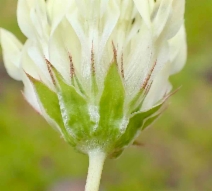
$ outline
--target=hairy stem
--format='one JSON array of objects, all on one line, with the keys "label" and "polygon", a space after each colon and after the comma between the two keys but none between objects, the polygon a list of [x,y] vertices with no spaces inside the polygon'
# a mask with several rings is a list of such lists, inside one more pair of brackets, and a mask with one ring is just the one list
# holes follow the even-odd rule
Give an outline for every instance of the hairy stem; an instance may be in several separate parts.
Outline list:
[{"label": "hairy stem", "polygon": [[106,158],[106,154],[99,150],[96,150],[89,152],[89,163],[88,174],[85,189],[85,191],[98,191],[99,189],[99,188],[101,177],[103,166]]}]

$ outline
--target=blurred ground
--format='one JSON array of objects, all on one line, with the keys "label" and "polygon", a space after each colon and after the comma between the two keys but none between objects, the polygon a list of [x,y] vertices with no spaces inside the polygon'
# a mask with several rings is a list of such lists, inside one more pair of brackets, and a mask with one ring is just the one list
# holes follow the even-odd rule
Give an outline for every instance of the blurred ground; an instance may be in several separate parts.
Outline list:
[{"label": "blurred ground", "polygon": [[[102,182],[102,186],[108,191],[127,191],[131,190],[138,191],[212,191],[212,34],[212,0],[187,0],[187,5],[185,22],[187,27],[189,52],[187,64],[183,71],[172,78],[172,81],[176,87],[183,85],[182,89],[173,97],[171,98],[169,108],[157,122],[139,137],[144,146],[140,148],[133,147],[129,149],[117,160],[108,160],[105,165]],[[35,112],[30,108],[21,95],[21,84],[10,79],[5,72],[2,64],[0,64],[0,190],[9,191],[45,191],[65,180],[85,180],[88,162],[86,156],[77,153],[59,137],[57,133]],[[8,29],[14,32],[20,38],[24,40],[16,24],[15,15],[16,0],[0,0],[0,26]]]}]

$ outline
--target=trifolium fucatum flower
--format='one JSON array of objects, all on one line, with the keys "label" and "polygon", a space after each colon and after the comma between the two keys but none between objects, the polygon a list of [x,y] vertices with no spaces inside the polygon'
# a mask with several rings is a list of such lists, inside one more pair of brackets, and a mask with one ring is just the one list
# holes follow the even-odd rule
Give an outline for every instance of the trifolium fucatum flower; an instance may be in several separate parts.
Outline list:
[{"label": "trifolium fucatum flower", "polygon": [[169,76],[181,70],[186,60],[186,45],[184,23],[184,8],[185,0],[59,0],[18,0],[17,16],[20,29],[28,39],[23,45],[13,34],[1,28],[0,33],[4,63],[8,73],[11,77],[24,83],[24,95],[28,102],[54,127],[58,130],[66,141],[81,152],[89,155],[90,165],[86,191],[98,191],[99,181],[105,157],[118,157],[126,147],[133,143],[138,134],[152,123],[160,114],[162,105],[169,95],[172,87],[169,81]]}]

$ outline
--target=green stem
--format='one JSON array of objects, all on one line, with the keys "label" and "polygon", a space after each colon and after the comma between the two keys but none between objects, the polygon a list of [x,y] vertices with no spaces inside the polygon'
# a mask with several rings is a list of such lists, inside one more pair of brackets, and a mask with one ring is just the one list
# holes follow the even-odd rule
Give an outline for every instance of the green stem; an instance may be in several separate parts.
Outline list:
[{"label": "green stem", "polygon": [[85,189],[85,191],[98,191],[99,189],[99,188],[101,177],[103,166],[106,158],[106,154],[99,150],[96,150],[89,152],[89,163],[88,174]]}]

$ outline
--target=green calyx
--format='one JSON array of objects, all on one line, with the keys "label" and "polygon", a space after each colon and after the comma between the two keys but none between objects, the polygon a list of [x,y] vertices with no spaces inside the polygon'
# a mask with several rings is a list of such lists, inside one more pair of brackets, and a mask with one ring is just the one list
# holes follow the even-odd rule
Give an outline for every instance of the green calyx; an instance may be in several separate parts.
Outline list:
[{"label": "green calyx", "polygon": [[[50,90],[47,86],[40,81],[34,79],[28,75],[29,78],[33,84],[39,101],[43,109],[43,111],[58,127],[65,140],[82,153],[87,153],[91,150],[95,149],[99,149],[108,154],[111,158],[115,158],[121,154],[125,147],[131,144],[137,136],[139,132],[151,124],[159,115],[159,110],[161,107],[163,102],[146,111],[138,111],[128,114],[131,109],[126,107],[125,90],[122,77],[121,76],[118,67],[116,63],[112,63],[109,68],[104,80],[104,87],[100,98],[97,103],[93,104],[84,91],[79,81],[77,81],[77,87],[75,86],[76,82],[71,85],[67,84],[57,70],[51,65],[51,76],[53,79],[55,86],[55,91]],[[95,83],[96,89],[94,90],[99,91]],[[91,96],[96,96],[96,92]]]}]

